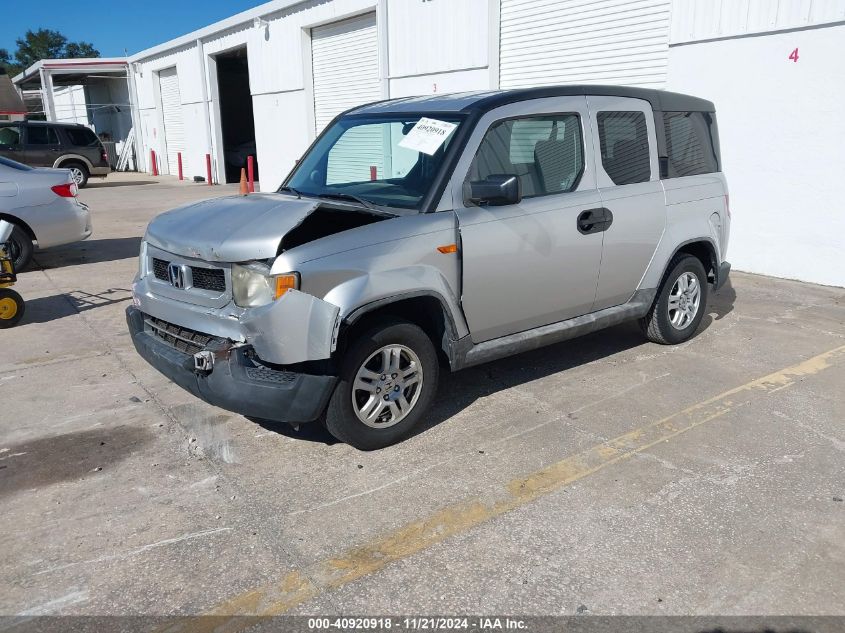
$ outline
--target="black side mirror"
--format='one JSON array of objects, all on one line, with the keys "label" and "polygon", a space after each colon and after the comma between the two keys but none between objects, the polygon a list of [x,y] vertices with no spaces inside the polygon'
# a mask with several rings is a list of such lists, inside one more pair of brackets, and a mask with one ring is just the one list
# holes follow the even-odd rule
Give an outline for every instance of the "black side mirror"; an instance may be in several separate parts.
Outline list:
[{"label": "black side mirror", "polygon": [[513,204],[520,202],[522,198],[521,183],[517,176],[505,174],[494,174],[481,181],[475,181],[468,183],[468,193],[467,198],[472,202],[478,204],[488,204],[492,206],[497,206]]}]

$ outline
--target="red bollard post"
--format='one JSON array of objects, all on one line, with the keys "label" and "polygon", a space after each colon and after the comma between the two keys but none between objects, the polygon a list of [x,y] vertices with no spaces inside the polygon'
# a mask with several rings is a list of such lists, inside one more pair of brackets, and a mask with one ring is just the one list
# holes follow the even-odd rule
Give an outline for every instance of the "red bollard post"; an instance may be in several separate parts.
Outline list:
[{"label": "red bollard post", "polygon": [[178,152],[177,155],[178,174],[178,178],[181,182],[183,179],[183,170],[182,157],[181,152]]},{"label": "red bollard post", "polygon": [[208,185],[212,185],[211,159],[210,154],[206,154],[206,161],[207,183]]},{"label": "red bollard post", "polygon": [[150,150],[151,166],[151,171],[153,176],[158,176],[158,169],[156,157],[156,154],[154,150]]},{"label": "red bollard post", "polygon": [[255,193],[254,178],[254,159],[251,155],[247,157],[247,169],[248,185],[248,189],[250,193]]},{"label": "red bollard post", "polygon": [[372,165],[374,166],[370,166],[370,180],[373,181],[377,180],[377,166]]}]

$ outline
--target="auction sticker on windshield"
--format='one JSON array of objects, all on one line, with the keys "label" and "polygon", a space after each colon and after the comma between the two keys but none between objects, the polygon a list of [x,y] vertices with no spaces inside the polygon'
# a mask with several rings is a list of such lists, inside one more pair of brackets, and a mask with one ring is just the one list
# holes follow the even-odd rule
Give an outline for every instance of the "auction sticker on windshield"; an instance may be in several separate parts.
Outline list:
[{"label": "auction sticker on windshield", "polygon": [[446,140],[457,126],[457,124],[424,117],[420,119],[399,144],[399,146],[424,153],[428,155],[433,155]]}]

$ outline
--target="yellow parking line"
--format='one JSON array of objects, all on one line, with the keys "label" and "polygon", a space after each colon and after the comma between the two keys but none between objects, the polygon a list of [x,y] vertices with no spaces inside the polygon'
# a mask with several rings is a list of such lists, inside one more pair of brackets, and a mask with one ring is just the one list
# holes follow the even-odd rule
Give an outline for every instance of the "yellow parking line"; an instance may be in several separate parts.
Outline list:
[{"label": "yellow parking line", "polygon": [[819,373],[845,357],[845,345],[729,390],[664,418],[592,447],[524,477],[508,482],[494,501],[474,498],[446,507],[427,517],[411,523],[361,546],[349,550],[336,557],[321,560],[302,569],[291,571],[278,582],[248,591],[229,600],[213,609],[208,617],[170,624],[159,630],[168,632],[187,631],[229,633],[246,629],[255,624],[255,619],[229,616],[265,616],[281,614],[327,590],[341,586],[380,570],[390,563],[410,556],[446,539],[528,503],[559,488],[635,455],[747,404],[757,397],[787,388],[800,379]]}]

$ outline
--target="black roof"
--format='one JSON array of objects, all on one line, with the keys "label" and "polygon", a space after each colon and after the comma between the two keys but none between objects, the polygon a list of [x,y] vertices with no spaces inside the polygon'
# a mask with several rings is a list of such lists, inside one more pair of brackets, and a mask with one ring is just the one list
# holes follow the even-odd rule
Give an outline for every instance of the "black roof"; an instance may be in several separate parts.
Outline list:
[{"label": "black roof", "polygon": [[422,110],[445,112],[472,112],[487,111],[500,106],[516,102],[542,98],[586,95],[628,97],[648,101],[654,111],[694,111],[715,112],[714,104],[707,100],[683,94],[653,89],[619,86],[597,85],[563,85],[543,87],[507,90],[485,91],[410,97],[381,101],[365,105],[347,112],[351,114],[360,114],[386,112],[418,112]]},{"label": "black roof", "polygon": [[80,128],[91,129],[81,123],[67,122],[41,121],[43,120],[27,120],[20,123],[26,123],[27,125],[40,126],[68,127],[75,128]]}]

